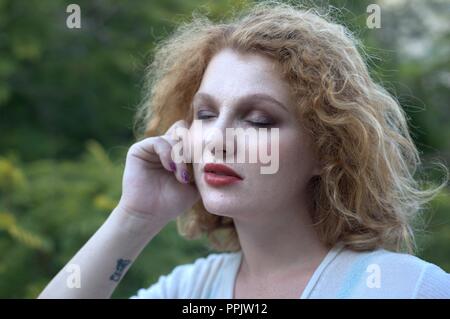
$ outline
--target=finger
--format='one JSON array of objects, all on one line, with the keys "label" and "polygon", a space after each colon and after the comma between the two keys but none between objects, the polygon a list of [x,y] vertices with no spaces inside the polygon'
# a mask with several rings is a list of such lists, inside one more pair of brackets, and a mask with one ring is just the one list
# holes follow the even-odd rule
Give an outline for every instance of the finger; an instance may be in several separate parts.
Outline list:
[{"label": "finger", "polygon": [[[178,156],[173,153],[178,153],[182,148],[182,141],[176,141],[168,136],[161,136],[161,138],[165,140],[171,147],[171,150],[169,154],[169,165],[176,176],[178,180],[184,183],[190,183],[191,177],[187,165],[182,159],[178,160]],[[177,158],[174,158],[175,155]]]},{"label": "finger", "polygon": [[[178,142],[183,143],[179,145],[182,146],[182,156],[181,160],[186,163],[191,163],[191,153],[190,155],[191,148],[190,139],[189,124],[184,120],[179,120],[172,125],[163,136],[168,136],[172,139]],[[177,163],[180,161],[174,161]],[[174,157],[174,154],[171,155]]]},{"label": "finger", "polygon": [[171,125],[164,135],[166,135],[170,136],[175,139],[177,138],[174,134],[176,133],[176,129],[179,127],[183,128],[188,129],[188,123],[184,120],[178,120]]},{"label": "finger", "polygon": [[191,178],[185,163],[175,163],[172,158],[172,146],[177,142],[166,136],[157,136],[155,137],[149,137],[132,145],[128,153],[141,159],[152,165],[157,167],[163,166],[168,171],[173,172],[178,181],[185,184],[190,182]]},{"label": "finger", "polygon": [[192,159],[190,139],[189,124],[187,121],[182,119],[175,122],[170,127],[163,136],[166,137],[173,147],[171,155],[174,162],[177,167],[177,170],[181,171],[182,176],[185,176],[192,181],[192,172],[191,165],[187,165],[184,163],[191,163]]},{"label": "finger", "polygon": [[161,165],[170,172],[171,170],[170,164],[170,160],[171,145],[166,141],[159,136],[155,137],[151,137],[147,138],[139,142],[134,144],[130,149],[129,153],[151,164]]}]

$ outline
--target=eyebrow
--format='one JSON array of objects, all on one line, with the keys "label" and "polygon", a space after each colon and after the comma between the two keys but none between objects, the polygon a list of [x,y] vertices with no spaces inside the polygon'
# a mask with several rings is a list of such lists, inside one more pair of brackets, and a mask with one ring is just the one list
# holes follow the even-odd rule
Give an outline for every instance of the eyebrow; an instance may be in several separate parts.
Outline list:
[{"label": "eyebrow", "polygon": [[[245,104],[258,101],[268,101],[279,106],[287,112],[289,112],[286,106],[282,103],[268,94],[260,93],[253,93],[255,94],[250,94],[242,97],[238,100],[238,104]],[[193,101],[197,100],[198,99],[203,99],[212,103],[216,105],[218,104],[215,98],[211,95],[207,93],[201,92],[199,92],[194,95]]]}]

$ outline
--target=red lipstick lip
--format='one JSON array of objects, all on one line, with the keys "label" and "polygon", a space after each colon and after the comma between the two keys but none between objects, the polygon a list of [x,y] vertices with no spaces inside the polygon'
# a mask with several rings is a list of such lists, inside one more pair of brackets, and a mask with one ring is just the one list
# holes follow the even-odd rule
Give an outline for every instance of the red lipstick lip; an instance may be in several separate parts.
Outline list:
[{"label": "red lipstick lip", "polygon": [[236,177],[241,180],[243,179],[242,177],[233,170],[227,166],[222,164],[214,163],[209,163],[204,166],[204,172],[207,173],[215,173],[215,174],[219,173],[223,175]]},{"label": "red lipstick lip", "polygon": [[204,168],[204,178],[205,182],[212,186],[218,186],[218,187],[227,185],[235,183],[241,181],[243,178],[230,168],[224,165],[211,163],[212,164],[206,164]]}]

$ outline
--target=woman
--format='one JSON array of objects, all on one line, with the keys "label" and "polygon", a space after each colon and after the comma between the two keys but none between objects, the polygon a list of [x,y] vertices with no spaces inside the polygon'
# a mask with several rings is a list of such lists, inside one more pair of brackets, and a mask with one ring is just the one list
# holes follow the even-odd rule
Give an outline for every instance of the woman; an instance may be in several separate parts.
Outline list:
[{"label": "woman", "polygon": [[[142,250],[167,223],[176,218],[180,233],[190,239],[206,233],[217,252],[188,264],[178,266],[148,288],[141,289],[131,298],[450,298],[450,275],[437,266],[413,256],[414,242],[411,222],[421,209],[446,183],[432,189],[420,189],[413,175],[420,162],[417,150],[410,136],[404,114],[398,103],[370,77],[365,63],[357,49],[357,42],[343,26],[328,21],[311,11],[304,11],[288,5],[262,2],[227,24],[214,24],[202,17],[195,17],[192,23],[184,25],[158,46],[148,73],[148,92],[136,117],[143,130],[142,138],[130,147],[127,155],[120,201],[108,219],[65,267],[76,265],[82,271],[79,289],[69,289],[66,283],[71,273],[63,270],[55,277],[41,294],[41,298],[109,297],[122,277]],[[278,139],[272,144],[251,136],[238,136],[230,143],[238,149],[277,149],[279,166],[274,174],[260,174],[261,162],[225,164],[224,158],[236,159],[236,154],[222,138],[227,128],[268,128],[270,136],[278,129]],[[189,145],[215,145],[201,149],[202,161],[174,160],[175,130],[185,128],[190,134]]]}]

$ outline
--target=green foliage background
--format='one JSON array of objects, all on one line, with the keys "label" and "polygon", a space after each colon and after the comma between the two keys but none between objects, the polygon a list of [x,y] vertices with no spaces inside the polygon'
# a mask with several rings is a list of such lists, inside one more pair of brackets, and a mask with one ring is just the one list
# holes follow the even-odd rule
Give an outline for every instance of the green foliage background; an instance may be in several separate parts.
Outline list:
[{"label": "green foliage background", "polygon": [[[124,1],[113,0],[77,1],[82,10],[82,29],[66,28],[66,6],[74,1],[50,0],[0,0],[0,252],[0,298],[35,298],[48,282],[68,261],[108,217],[120,197],[124,158],[128,147],[133,143],[132,118],[140,97],[144,68],[151,57],[149,53],[157,40],[164,38],[178,23],[188,20],[194,10],[207,11],[210,18],[217,21],[243,6],[248,1],[202,1],[198,0]],[[341,10],[336,11],[338,18],[360,37],[365,45],[373,75],[398,97],[408,114],[413,135],[426,164],[437,158],[448,162],[450,151],[450,92],[450,29],[444,22],[449,20],[449,1],[381,1],[382,29],[367,29],[366,24],[368,1],[316,1],[317,6],[333,5]],[[114,294],[113,298],[128,298],[140,288],[148,286],[177,265],[189,262],[210,252],[205,240],[185,241],[176,233],[175,223],[171,223],[149,244],[124,278]],[[447,187],[431,204],[424,216],[428,226],[425,232],[419,233],[419,256],[450,272],[450,192]],[[439,174],[433,170],[429,176],[438,182]]]}]

